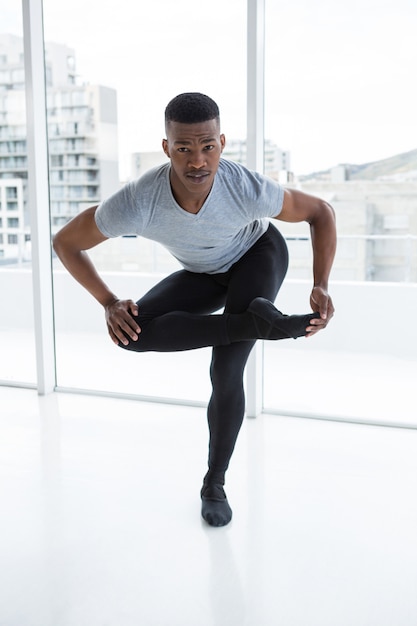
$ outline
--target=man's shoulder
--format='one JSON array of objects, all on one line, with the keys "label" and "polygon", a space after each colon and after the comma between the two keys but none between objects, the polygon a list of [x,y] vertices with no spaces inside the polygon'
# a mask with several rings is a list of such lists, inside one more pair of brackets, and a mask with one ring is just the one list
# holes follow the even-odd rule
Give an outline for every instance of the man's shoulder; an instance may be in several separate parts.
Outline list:
[{"label": "man's shoulder", "polygon": [[251,194],[254,190],[257,194],[260,189],[265,189],[274,186],[279,187],[278,183],[265,175],[253,170],[251,170],[238,162],[222,158],[219,164],[218,172],[220,180],[225,186],[232,186],[236,188],[240,188],[242,192]]},{"label": "man's shoulder", "polygon": [[252,181],[254,178],[259,180],[263,180],[267,178],[265,175],[250,169],[242,164],[238,162],[229,159],[221,158],[219,165],[219,173],[225,177],[233,178],[238,179],[243,181],[248,180]]},{"label": "man's shoulder", "polygon": [[243,178],[249,171],[246,167],[239,163],[235,161],[227,159],[222,157],[220,160],[218,172],[224,176]]},{"label": "man's shoulder", "polygon": [[256,207],[261,206],[271,206],[271,214],[268,209],[267,214],[261,214],[256,216],[265,217],[274,216],[278,214],[282,202],[283,194],[283,188],[278,182],[267,176],[258,172],[252,170],[239,163],[221,158],[218,171],[219,175],[219,181],[216,187],[217,193],[224,197],[235,200],[236,204]]}]

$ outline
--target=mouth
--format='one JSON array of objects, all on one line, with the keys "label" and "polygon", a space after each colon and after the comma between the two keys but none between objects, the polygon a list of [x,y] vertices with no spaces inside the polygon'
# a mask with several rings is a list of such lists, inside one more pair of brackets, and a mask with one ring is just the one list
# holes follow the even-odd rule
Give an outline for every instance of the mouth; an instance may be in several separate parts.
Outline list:
[{"label": "mouth", "polygon": [[206,181],[210,175],[210,173],[206,171],[199,171],[197,172],[190,172],[186,174],[187,179],[188,179],[194,184],[200,184]]}]

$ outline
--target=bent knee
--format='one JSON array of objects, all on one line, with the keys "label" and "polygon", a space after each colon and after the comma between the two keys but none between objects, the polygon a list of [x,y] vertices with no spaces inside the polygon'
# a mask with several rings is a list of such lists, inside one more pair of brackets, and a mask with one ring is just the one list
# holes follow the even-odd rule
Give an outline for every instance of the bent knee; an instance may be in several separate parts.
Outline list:
[{"label": "bent knee", "polygon": [[127,338],[129,343],[125,344],[124,344],[120,341],[118,342],[117,347],[130,351],[141,352],[145,351],[141,345],[140,344],[140,337],[136,340],[132,340],[131,338]]}]

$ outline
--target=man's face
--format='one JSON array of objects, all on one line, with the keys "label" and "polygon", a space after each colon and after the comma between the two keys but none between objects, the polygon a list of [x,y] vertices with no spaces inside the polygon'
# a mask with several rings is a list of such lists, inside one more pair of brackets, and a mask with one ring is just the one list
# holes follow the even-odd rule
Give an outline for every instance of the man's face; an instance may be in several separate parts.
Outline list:
[{"label": "man's face", "polygon": [[165,153],[171,160],[171,183],[174,194],[183,199],[207,196],[212,186],[222,152],[225,145],[225,137],[220,133],[219,122],[215,119],[199,123],[187,124],[176,122],[169,122],[167,128],[167,139],[163,139],[163,148]]}]

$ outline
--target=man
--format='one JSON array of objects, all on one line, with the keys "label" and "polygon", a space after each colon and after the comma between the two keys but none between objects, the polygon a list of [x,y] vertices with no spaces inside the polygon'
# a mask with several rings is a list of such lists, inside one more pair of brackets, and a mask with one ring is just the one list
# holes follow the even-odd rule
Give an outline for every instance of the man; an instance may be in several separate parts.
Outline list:
[{"label": "man", "polygon": [[[275,182],[232,162],[221,159],[226,137],[220,132],[219,108],[212,99],[200,93],[184,93],[169,102],[165,112],[166,136],[161,145],[170,162],[148,172],[138,180],[128,184],[98,206],[90,208],[78,215],[55,236],[54,249],[70,273],[103,305],[109,334],[114,343],[126,349],[137,351],[174,351],[213,346],[211,368],[212,394],[208,405],[209,445],[208,469],[201,491],[203,518],[212,526],[224,526],[231,520],[232,512],[223,488],[227,470],[244,415],[243,373],[247,359],[256,339],[281,339],[290,337],[311,336],[326,327],[334,312],[333,304],[327,290],[336,244],[334,212],[330,206],[321,200],[298,191],[284,189]],[[139,300],[120,300],[101,279],[85,251],[109,238],[129,234],[137,234],[161,242],[180,262],[184,268],[161,281]],[[272,304],[287,272],[288,256],[284,239],[268,217],[290,222],[306,221],[310,224],[314,256],[313,263],[314,282],[310,302],[313,314],[284,316]],[[223,314],[212,314],[224,308]]]}]

